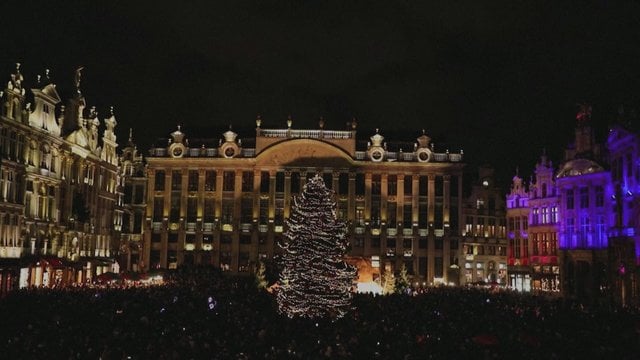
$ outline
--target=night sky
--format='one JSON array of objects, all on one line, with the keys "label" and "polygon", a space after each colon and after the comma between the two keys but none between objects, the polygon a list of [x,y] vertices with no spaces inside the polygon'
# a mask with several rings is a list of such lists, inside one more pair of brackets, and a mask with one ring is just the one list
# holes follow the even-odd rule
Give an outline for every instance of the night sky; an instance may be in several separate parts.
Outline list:
[{"label": "night sky", "polygon": [[65,99],[71,94],[75,67],[84,66],[81,88],[89,106],[96,105],[102,119],[113,104],[119,124],[119,143],[124,144],[130,126],[141,150],[181,125],[188,136],[191,129],[211,128],[210,137],[218,138],[229,123],[243,137],[253,136],[256,115],[261,113],[264,128],[283,128],[290,113],[296,128],[316,128],[320,115],[326,119],[326,128],[343,129],[352,116],[358,119],[359,137],[370,136],[377,127],[388,140],[411,141],[425,129],[440,150],[464,151],[468,164],[488,163],[496,167],[500,183],[508,185],[517,165],[527,178],[544,147],[557,164],[566,143],[572,139],[578,102],[593,104],[593,120],[601,138],[623,103],[627,112],[640,105],[640,4],[629,1],[564,2],[550,1],[270,1],[191,2],[159,7],[156,2],[112,1],[96,7],[80,2],[26,4],[11,0],[0,3],[0,78],[7,80],[18,61],[28,84],[35,84],[35,76],[50,67],[55,84]]}]

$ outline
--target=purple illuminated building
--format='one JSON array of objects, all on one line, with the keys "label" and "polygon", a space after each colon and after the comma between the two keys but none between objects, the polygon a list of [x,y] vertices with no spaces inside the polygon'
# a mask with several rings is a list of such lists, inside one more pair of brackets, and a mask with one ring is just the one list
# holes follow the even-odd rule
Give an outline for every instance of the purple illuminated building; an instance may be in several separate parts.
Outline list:
[{"label": "purple illuminated building", "polygon": [[509,245],[507,261],[511,287],[518,290],[557,293],[585,300],[608,299],[624,304],[639,301],[637,266],[640,260],[640,240],[637,236],[640,217],[640,197],[636,195],[640,190],[640,138],[626,126],[618,125],[611,128],[605,149],[595,142],[591,124],[591,108],[583,104],[576,117],[575,141],[565,148],[564,160],[554,176],[553,166],[544,153],[536,166],[534,176],[527,189],[519,177],[514,177],[511,191],[507,196],[507,216]]}]

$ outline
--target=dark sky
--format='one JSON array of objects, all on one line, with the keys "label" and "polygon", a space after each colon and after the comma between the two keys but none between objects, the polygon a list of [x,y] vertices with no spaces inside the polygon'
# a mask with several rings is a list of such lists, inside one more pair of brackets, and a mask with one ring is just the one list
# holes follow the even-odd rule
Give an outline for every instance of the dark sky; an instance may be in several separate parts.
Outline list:
[{"label": "dark sky", "polygon": [[[177,2],[172,6],[158,6],[156,2],[110,1],[98,6],[79,2],[25,4],[11,0],[0,5],[0,76],[7,80],[17,61],[22,63],[27,83],[34,83],[36,75],[52,68],[53,78],[64,98],[69,96],[75,67],[84,66],[82,89],[87,101],[104,116],[111,104],[116,108],[121,144],[131,126],[140,148],[147,149],[150,143],[181,125],[188,136],[190,128],[223,128],[231,124],[243,136],[252,136],[257,113],[263,115],[263,127],[284,127],[290,113],[297,128],[317,127],[318,116],[325,116],[327,128],[342,129],[352,117],[358,118],[360,137],[378,127],[388,140],[412,141],[424,127],[439,149],[463,150],[469,164],[489,163],[497,168],[500,182],[508,183],[517,165],[527,177],[544,147],[556,162],[572,136],[577,103],[588,102],[594,106],[593,120],[603,138],[607,124],[615,118],[620,103],[629,109],[640,104],[640,5],[631,1],[379,1],[237,1]],[[219,131],[211,131],[210,137],[220,137]]]}]

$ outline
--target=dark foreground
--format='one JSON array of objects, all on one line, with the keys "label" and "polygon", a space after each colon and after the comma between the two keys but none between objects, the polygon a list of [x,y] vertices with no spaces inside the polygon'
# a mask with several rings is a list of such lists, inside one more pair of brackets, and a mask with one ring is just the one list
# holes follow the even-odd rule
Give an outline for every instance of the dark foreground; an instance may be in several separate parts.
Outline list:
[{"label": "dark foreground", "polygon": [[397,295],[382,297],[357,295],[354,300],[354,310],[339,321],[293,320],[278,316],[272,295],[257,291],[251,279],[224,277],[211,269],[199,268],[181,271],[172,285],[152,288],[38,290],[18,291],[0,301],[0,357],[7,359],[289,359],[345,358],[366,359],[597,359],[640,359],[640,315],[637,310],[594,307],[585,307],[572,302],[519,295],[507,292],[495,293],[475,289],[435,288],[416,296]]}]

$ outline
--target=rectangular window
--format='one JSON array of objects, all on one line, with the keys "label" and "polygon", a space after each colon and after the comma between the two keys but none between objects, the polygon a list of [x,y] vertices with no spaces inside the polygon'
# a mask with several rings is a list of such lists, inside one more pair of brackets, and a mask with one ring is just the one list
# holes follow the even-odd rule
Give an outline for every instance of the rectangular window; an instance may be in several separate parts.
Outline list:
[{"label": "rectangular window", "polygon": [[412,205],[410,204],[405,204],[403,207],[403,227],[406,228],[411,228],[412,226]]},{"label": "rectangular window", "polygon": [[380,237],[376,237],[378,236],[374,237],[371,237],[370,242],[371,240],[371,247],[374,249],[379,249],[381,244],[380,239]]},{"label": "rectangular window", "polygon": [[365,178],[364,174],[359,173],[357,174],[356,175],[356,195],[364,195],[365,193]]},{"label": "rectangular window", "polygon": [[604,188],[601,186],[596,186],[595,191],[595,201],[596,207],[603,207],[604,205]]},{"label": "rectangular window", "polygon": [[380,195],[381,193],[381,175],[375,173],[372,177],[371,190],[371,194],[374,195]]},{"label": "rectangular window", "polygon": [[197,170],[190,170],[188,176],[188,191],[198,191],[199,174]]},{"label": "rectangular window", "polygon": [[164,198],[162,197],[155,197],[154,199],[153,216],[153,220],[154,222],[158,222],[162,221],[163,216]]},{"label": "rectangular window", "polygon": [[269,210],[269,203],[268,199],[260,199],[260,207],[259,211],[260,219],[260,224],[267,224],[269,216],[268,214]]},{"label": "rectangular window", "polygon": [[420,203],[418,208],[419,212],[418,216],[419,226],[419,227],[423,229],[427,228],[428,224],[428,205],[425,203]]},{"label": "rectangular window", "polygon": [[223,200],[222,207],[222,224],[232,224],[233,220],[234,202],[229,200]]},{"label": "rectangular window", "polygon": [[566,208],[569,210],[574,209],[574,191],[571,189],[570,189],[566,191],[566,199],[565,197]]},{"label": "rectangular window", "polygon": [[443,276],[443,258],[441,257],[435,257],[434,260],[434,277],[437,278],[442,278]]},{"label": "rectangular window", "polygon": [[427,196],[428,186],[428,177],[426,176],[420,176],[419,179],[419,196]]},{"label": "rectangular window", "polygon": [[254,173],[250,171],[244,171],[242,174],[242,192],[253,192]]},{"label": "rectangular window", "polygon": [[324,182],[326,187],[329,189],[332,189],[333,187],[333,177],[331,173],[323,173],[322,176]]},{"label": "rectangular window", "polygon": [[208,223],[212,223],[214,220],[215,216],[214,203],[214,199],[210,198],[208,198],[204,200],[204,222]]},{"label": "rectangular window", "polygon": [[579,242],[578,246],[582,248],[586,248],[588,244],[587,245],[587,241],[589,233],[589,217],[587,216],[582,216],[580,219],[580,225]]},{"label": "rectangular window", "polygon": [[532,225],[537,225],[539,222],[539,209],[537,208],[533,208],[531,214],[531,221]]},{"label": "rectangular window", "polygon": [[242,223],[251,223],[253,219],[253,199],[251,198],[242,198],[241,203],[241,219]]},{"label": "rectangular window", "polygon": [[175,171],[172,171],[172,178],[171,189],[174,191],[179,191],[181,190],[182,182],[182,176],[181,171],[177,170],[173,170]]},{"label": "rectangular window", "polygon": [[589,206],[589,196],[588,189],[587,187],[583,187],[579,189],[580,204],[580,208],[588,208]]},{"label": "rectangular window", "polygon": [[223,191],[234,191],[235,189],[235,172],[231,171],[225,171],[223,174]]},{"label": "rectangular window", "polygon": [[427,258],[425,257],[419,257],[418,260],[418,274],[423,277],[426,276],[427,266]]},{"label": "rectangular window", "polygon": [[169,217],[169,221],[174,223],[179,221],[180,219],[181,198],[180,193],[173,193],[171,196],[170,210]]},{"label": "rectangular window", "polygon": [[567,218],[566,221],[566,246],[570,248],[571,248],[575,247],[574,234],[575,230],[574,219],[572,218]]},{"label": "rectangular window", "polygon": [[215,191],[216,189],[216,171],[206,171],[205,176],[205,191]]},{"label": "rectangular window", "polygon": [[393,228],[397,226],[396,220],[397,218],[397,204],[394,202],[389,202],[387,206],[388,206],[387,215],[388,222],[388,226]]},{"label": "rectangular window", "polygon": [[435,181],[435,196],[442,196],[443,194],[443,186],[444,188],[443,181],[443,177],[441,176],[436,176]]},{"label": "rectangular window", "polygon": [[285,188],[285,179],[284,172],[280,172],[282,171],[276,173],[276,187],[275,191],[280,193],[284,192]]},{"label": "rectangular window", "polygon": [[157,191],[163,191],[165,187],[165,173],[163,170],[159,170],[155,172],[155,183],[154,190]]},{"label": "rectangular window", "polygon": [[356,204],[355,224],[358,226],[364,226],[364,204],[360,203]]},{"label": "rectangular window", "polygon": [[405,175],[404,178],[404,187],[403,192],[404,190],[404,195],[407,196],[412,195],[412,176],[410,175]]},{"label": "rectangular window", "polygon": [[551,217],[550,219],[551,223],[557,223],[558,221],[558,209],[555,205],[550,208],[551,210]]},{"label": "rectangular window", "polygon": [[145,187],[141,185],[138,185],[134,187],[135,191],[134,198],[134,204],[144,204],[144,197],[145,193],[144,189]]},{"label": "rectangular window", "polygon": [[389,175],[388,178],[388,195],[394,196],[392,195],[397,195],[397,176],[395,175]]},{"label": "rectangular window", "polygon": [[349,180],[349,174],[344,172],[339,174],[339,186],[338,193],[341,195],[346,195],[348,194]]},{"label": "rectangular window", "polygon": [[298,194],[300,191],[300,173],[298,172],[292,172],[291,175],[291,190],[290,190],[292,194]]},{"label": "rectangular window", "polygon": [[263,171],[261,173],[260,192],[263,193],[269,193],[270,181],[270,176],[268,172]]},{"label": "rectangular window", "polygon": [[187,201],[187,222],[196,222],[197,216],[197,197],[189,197]]},{"label": "rectangular window", "polygon": [[374,228],[379,228],[380,226],[380,201],[377,199],[371,201],[371,227]]}]

